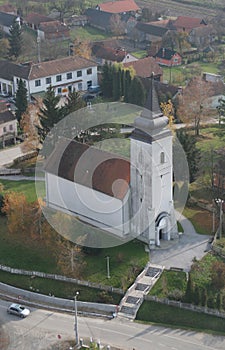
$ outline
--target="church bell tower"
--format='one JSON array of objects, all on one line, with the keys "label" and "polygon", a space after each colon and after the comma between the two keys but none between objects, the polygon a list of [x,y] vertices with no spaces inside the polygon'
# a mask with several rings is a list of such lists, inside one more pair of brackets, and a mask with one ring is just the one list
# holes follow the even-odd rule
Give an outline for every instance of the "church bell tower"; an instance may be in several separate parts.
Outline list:
[{"label": "church bell tower", "polygon": [[132,213],[131,230],[143,240],[150,245],[160,246],[160,240],[171,240],[177,236],[177,228],[173,203],[173,164],[172,141],[172,134],[168,126],[168,118],[161,113],[154,85],[154,81],[152,77],[151,82],[151,87],[147,98],[145,107],[139,116],[134,120],[134,130],[131,135],[131,157],[130,161],[131,165],[131,209]]}]

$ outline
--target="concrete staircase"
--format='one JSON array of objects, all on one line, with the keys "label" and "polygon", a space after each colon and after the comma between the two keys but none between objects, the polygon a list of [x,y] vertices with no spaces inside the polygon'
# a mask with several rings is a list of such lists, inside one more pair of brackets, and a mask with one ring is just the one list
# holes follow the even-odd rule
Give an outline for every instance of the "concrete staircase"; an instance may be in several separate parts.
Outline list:
[{"label": "concrete staircase", "polygon": [[148,263],[145,268],[137,278],[134,283],[127,291],[125,295],[121,301],[119,307],[118,317],[123,318],[127,318],[133,320],[135,319],[137,312],[143,301],[144,297],[149,291],[156,282],[160,276],[163,271],[164,267],[162,266],[152,264]]}]

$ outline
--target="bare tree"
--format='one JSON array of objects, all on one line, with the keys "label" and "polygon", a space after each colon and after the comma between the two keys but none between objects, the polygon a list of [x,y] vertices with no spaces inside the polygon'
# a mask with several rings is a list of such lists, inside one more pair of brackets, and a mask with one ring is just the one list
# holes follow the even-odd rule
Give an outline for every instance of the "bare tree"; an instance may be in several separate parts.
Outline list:
[{"label": "bare tree", "polygon": [[207,100],[211,94],[212,90],[210,83],[205,81],[200,76],[192,78],[178,99],[178,105],[177,114],[180,120],[185,123],[194,126],[195,133],[198,137],[200,130],[200,124],[202,120],[207,114],[209,111],[209,107],[207,103]]},{"label": "bare tree", "polygon": [[112,16],[110,20],[110,29],[113,34],[117,37],[124,34],[125,32],[125,24],[121,19],[120,15],[118,14],[116,14]]}]

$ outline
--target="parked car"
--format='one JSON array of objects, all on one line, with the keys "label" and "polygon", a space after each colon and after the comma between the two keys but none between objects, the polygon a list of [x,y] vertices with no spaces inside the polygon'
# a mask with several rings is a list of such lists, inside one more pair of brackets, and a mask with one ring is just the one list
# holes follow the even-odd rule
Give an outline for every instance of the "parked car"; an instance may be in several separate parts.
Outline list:
[{"label": "parked car", "polygon": [[102,90],[101,89],[99,85],[93,85],[89,87],[88,88],[88,92],[91,93],[98,93]]},{"label": "parked car", "polygon": [[10,305],[7,309],[7,313],[15,315],[20,317],[23,318],[27,317],[30,313],[30,310],[19,304],[14,303]]},{"label": "parked car", "polygon": [[87,102],[91,101],[97,97],[97,95],[92,94],[94,95],[88,93],[86,95],[85,93],[82,97],[82,99],[86,102]]}]

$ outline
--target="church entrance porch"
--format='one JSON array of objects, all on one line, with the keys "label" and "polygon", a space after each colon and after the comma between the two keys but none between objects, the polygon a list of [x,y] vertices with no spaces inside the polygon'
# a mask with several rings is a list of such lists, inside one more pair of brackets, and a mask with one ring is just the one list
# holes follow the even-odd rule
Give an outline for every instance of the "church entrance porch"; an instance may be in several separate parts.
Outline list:
[{"label": "church entrance porch", "polygon": [[155,242],[156,246],[160,246],[160,240],[164,240],[169,241],[170,239],[170,229],[169,214],[165,212],[164,212],[160,214],[159,215],[156,220],[155,237]]}]

